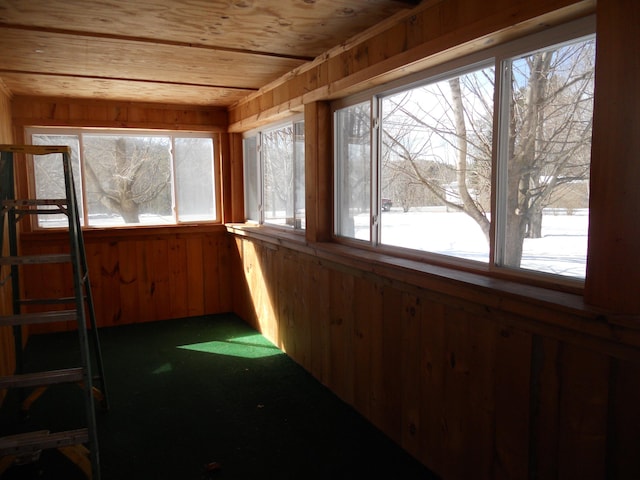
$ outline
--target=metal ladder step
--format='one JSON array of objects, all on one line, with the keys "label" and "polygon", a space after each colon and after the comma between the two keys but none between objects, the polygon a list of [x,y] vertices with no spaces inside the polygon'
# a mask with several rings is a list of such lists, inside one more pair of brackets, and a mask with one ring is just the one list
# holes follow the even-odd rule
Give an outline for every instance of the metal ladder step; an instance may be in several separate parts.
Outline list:
[{"label": "metal ladder step", "polygon": [[[61,146],[0,145],[0,229],[3,233],[0,238],[9,238],[8,256],[0,256],[0,265],[11,265],[10,273],[5,282],[10,278],[12,288],[13,314],[0,316],[0,325],[14,325],[14,339],[16,362],[16,374],[12,376],[0,376],[0,389],[15,388],[31,388],[30,396],[21,403],[23,409],[41,396],[48,386],[63,383],[78,383],[82,387],[86,420],[86,428],[55,433],[44,430],[19,435],[0,438],[0,459],[11,457],[16,457],[13,461],[22,461],[20,457],[39,454],[41,450],[55,448],[72,460],[90,479],[100,480],[100,468],[94,406],[94,397],[97,391],[102,394],[101,400],[108,410],[108,404],[101,355],[87,266],[86,255],[71,162],[71,147]],[[71,321],[76,323],[79,336],[79,345],[80,367],[31,373],[24,373],[23,366],[24,344],[20,324]],[[62,154],[62,171],[65,189],[64,199],[32,199],[16,198],[14,159],[13,153],[35,155]],[[55,254],[28,255],[20,256],[20,244],[18,222],[35,214],[60,214],[67,218],[70,245]],[[57,264],[66,263],[73,279],[73,298],[54,298],[61,296],[51,292],[53,298],[27,298],[19,266],[33,264]],[[62,311],[20,314],[22,305],[69,303]],[[93,386],[92,361],[93,354],[98,366],[102,389],[101,393]],[[90,349],[88,336],[89,332],[87,322],[91,324],[94,352]],[[18,157],[17,162],[27,158]],[[8,231],[2,230],[6,224]]]},{"label": "metal ladder step", "polygon": [[65,205],[69,202],[65,199],[61,198],[59,199],[5,199],[1,201],[2,206],[9,208],[22,207],[35,206],[39,206],[54,205],[56,206]]},{"label": "metal ladder step", "polygon": [[12,256],[0,257],[0,265],[16,265],[37,264],[60,263],[66,263],[71,261],[71,254],[47,254],[45,255],[34,255]]},{"label": "metal ladder step", "polygon": [[0,389],[7,388],[24,388],[58,384],[65,383],[70,383],[82,381],[84,377],[84,369],[80,367],[55,370],[22,374],[0,377]]},{"label": "metal ladder step", "polygon": [[48,214],[67,214],[68,201],[65,199],[3,199],[1,203],[3,213],[8,212],[12,212],[19,215]]},{"label": "metal ladder step", "polygon": [[80,429],[70,430],[51,433],[47,430],[43,430],[26,433],[0,437],[0,456],[8,455],[17,456],[30,454],[41,450],[88,443],[88,429],[82,428]]},{"label": "metal ladder step", "polygon": [[77,321],[77,310],[58,310],[60,311],[55,311],[32,313],[18,314],[14,315],[0,316],[0,326],[19,325],[35,324],[50,323],[70,321]]},{"label": "metal ladder step", "polygon": [[76,297],[59,297],[53,298],[41,298],[21,299],[17,299],[17,302],[21,305],[41,305],[64,304],[71,304],[76,302]]}]

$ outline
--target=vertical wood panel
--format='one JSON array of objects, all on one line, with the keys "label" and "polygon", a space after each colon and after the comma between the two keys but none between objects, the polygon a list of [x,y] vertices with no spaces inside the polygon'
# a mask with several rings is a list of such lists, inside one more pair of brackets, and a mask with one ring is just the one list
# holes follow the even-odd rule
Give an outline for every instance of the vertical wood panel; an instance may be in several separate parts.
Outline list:
[{"label": "vertical wood panel", "polygon": [[120,265],[117,244],[110,242],[87,245],[86,251],[88,270],[97,323],[102,326],[112,326],[120,323],[122,312],[120,298]]},{"label": "vertical wood panel", "polygon": [[213,313],[228,312],[232,311],[233,299],[233,285],[230,272],[233,267],[230,239],[224,232],[214,236],[216,240],[215,244],[215,248],[218,258],[217,260],[218,264],[216,283],[216,288],[218,289],[220,301],[218,309],[204,312],[202,313]]},{"label": "vertical wood panel", "polygon": [[188,303],[188,292],[189,288],[188,277],[188,271],[189,265],[187,261],[186,241],[182,238],[168,238],[168,247],[167,266],[170,280],[169,315],[172,318],[181,318],[189,316]]},{"label": "vertical wood panel", "polygon": [[402,291],[389,286],[384,286],[382,292],[383,298],[382,315],[372,327],[372,421],[396,442],[400,444],[402,435],[401,386],[401,358]]},{"label": "vertical wood panel", "polygon": [[530,457],[529,462],[530,476],[534,479],[556,478],[558,465],[558,447],[559,415],[558,400],[560,396],[560,374],[558,370],[558,366],[560,359],[560,343],[555,340],[535,336],[532,340],[532,355],[530,401],[531,418],[530,425]]},{"label": "vertical wood panel", "polygon": [[609,411],[610,417],[608,429],[607,472],[607,478],[624,479],[632,480],[640,478],[640,457],[639,453],[640,443],[640,381],[640,366],[620,361],[615,361],[612,369],[613,373],[611,382]]},{"label": "vertical wood panel", "polygon": [[355,407],[367,417],[371,417],[372,365],[372,346],[373,326],[381,322],[382,298],[380,286],[356,276],[354,286],[354,324],[353,359],[355,367],[354,378],[354,394],[353,403]]},{"label": "vertical wood panel", "polygon": [[331,133],[331,112],[329,106],[326,102],[313,102],[305,106],[305,204],[307,215],[307,221],[305,234],[308,241],[325,241],[330,239],[332,234],[332,199],[331,178],[332,167],[331,162],[332,156],[330,148],[332,144]]},{"label": "vertical wood panel", "polygon": [[593,129],[589,221],[589,249],[586,274],[585,295],[589,303],[623,313],[640,314],[640,298],[637,287],[640,283],[640,224],[637,220],[640,195],[638,184],[640,177],[640,136],[637,131],[640,120],[640,95],[628,93],[636,92],[640,83],[640,62],[637,54],[640,35],[640,3],[635,0],[619,0],[597,2],[597,40]]},{"label": "vertical wood panel", "polygon": [[188,316],[199,315],[203,314],[205,310],[205,302],[204,298],[205,294],[204,277],[203,243],[201,237],[190,237],[186,239],[186,246],[187,276],[186,280],[187,292],[187,312]]},{"label": "vertical wood panel", "polygon": [[202,239],[203,243],[203,250],[202,248],[203,260],[204,290],[205,294],[204,298],[205,302],[204,307],[204,312],[216,312],[221,311],[222,299],[222,294],[220,282],[220,270],[219,245],[216,237],[207,235]]},{"label": "vertical wood panel", "polygon": [[528,447],[530,436],[529,432],[530,416],[529,408],[531,364],[532,338],[530,334],[506,327],[501,327],[496,340],[496,356],[494,368],[495,411],[495,453],[493,457],[492,478],[499,479],[527,478],[528,474],[529,456]]},{"label": "vertical wood panel", "polygon": [[310,318],[312,342],[311,361],[312,366],[311,371],[323,384],[327,385],[330,374],[330,358],[329,354],[330,350],[330,326],[331,316],[329,310],[329,301],[330,297],[329,282],[330,276],[329,269],[321,265],[312,264],[316,266],[311,273],[311,283],[310,287],[313,293],[308,302]]},{"label": "vertical wood panel", "polygon": [[446,318],[445,343],[448,366],[445,376],[444,392],[445,412],[445,442],[446,454],[444,458],[443,473],[444,478],[490,478],[492,457],[494,449],[493,438],[494,405],[493,390],[493,367],[495,359],[495,332],[491,325],[470,316],[462,310],[455,308],[446,308]]},{"label": "vertical wood panel", "polygon": [[155,239],[149,249],[150,253],[147,267],[150,274],[150,299],[153,306],[152,315],[148,320],[152,321],[158,319],[162,320],[170,318],[171,301],[170,276],[168,258],[168,239]]},{"label": "vertical wood panel", "polygon": [[151,261],[149,257],[154,255],[148,250],[146,242],[138,240],[131,243],[135,251],[135,262],[137,273],[137,280],[136,285],[139,302],[136,322],[146,322],[152,320],[155,308],[153,304],[152,287],[153,282]]},{"label": "vertical wood panel", "polygon": [[559,423],[559,453],[558,474],[559,478],[603,479],[606,475],[606,431],[607,425],[609,358],[602,354],[571,345],[564,344],[561,356],[561,389]]},{"label": "vertical wood panel", "polygon": [[139,320],[139,310],[140,298],[138,294],[138,288],[140,273],[137,267],[137,254],[135,241],[124,241],[118,243],[119,266],[120,264],[120,297],[123,323],[137,323]]},{"label": "vertical wood panel", "polygon": [[329,346],[330,352],[330,368],[328,380],[328,386],[340,397],[349,403],[353,402],[353,387],[354,369],[352,353],[353,349],[354,307],[353,299],[354,291],[354,277],[332,269],[330,273],[330,342]]},{"label": "vertical wood panel", "polygon": [[402,321],[398,327],[401,331],[401,341],[402,345],[400,369],[402,381],[401,389],[402,433],[402,446],[415,457],[420,457],[420,437],[422,433],[421,404],[421,387],[424,377],[423,365],[420,361],[421,353],[422,307],[422,298],[405,293],[402,300]]},{"label": "vertical wood panel", "polygon": [[421,449],[418,458],[435,471],[442,472],[443,467],[446,433],[446,423],[444,398],[445,376],[448,364],[445,346],[445,308],[443,304],[423,300],[421,312],[422,318],[422,326],[420,340],[422,349],[420,357],[424,378],[421,384],[421,392],[422,404],[420,413],[421,423]]}]

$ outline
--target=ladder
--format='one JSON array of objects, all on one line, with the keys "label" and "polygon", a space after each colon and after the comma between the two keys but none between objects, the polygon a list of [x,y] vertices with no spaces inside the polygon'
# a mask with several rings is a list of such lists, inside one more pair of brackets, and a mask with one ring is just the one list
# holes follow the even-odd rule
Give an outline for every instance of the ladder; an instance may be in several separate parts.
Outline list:
[{"label": "ladder", "polygon": [[[16,375],[0,377],[0,389],[19,388],[23,398],[22,407],[23,412],[51,385],[62,383],[78,383],[82,388],[87,427],[57,432],[42,430],[0,437],[0,468],[8,468],[14,460],[36,457],[42,449],[57,449],[69,458],[92,480],[100,480],[100,468],[94,398],[99,399],[104,409],[108,409],[108,404],[101,352],[90,285],[71,162],[71,148],[64,146],[0,145],[0,202],[2,216],[0,226],[0,266],[10,266],[13,307],[13,313],[0,316],[0,326],[12,326],[15,340],[16,364]],[[80,365],[69,368],[31,373],[24,373],[22,329],[26,324],[66,322],[76,321],[79,340]],[[51,199],[15,199],[14,157],[15,153],[23,155],[46,155],[57,154],[61,155],[64,178],[65,198]],[[68,223],[69,252],[44,255],[20,255],[18,245],[18,222],[31,215],[63,214]],[[26,265],[60,263],[69,264],[73,281],[73,297],[35,299],[23,298],[20,271]],[[46,312],[25,311],[29,305],[59,305]],[[4,239],[8,237],[9,256],[5,255]],[[97,365],[98,374],[93,378],[92,367],[94,360]],[[62,304],[73,305],[74,309],[60,310]],[[25,398],[26,389],[33,389],[31,395]],[[99,383],[100,388],[94,387],[94,379]],[[89,335],[94,349],[90,350]],[[87,319],[92,329],[87,328]]]}]

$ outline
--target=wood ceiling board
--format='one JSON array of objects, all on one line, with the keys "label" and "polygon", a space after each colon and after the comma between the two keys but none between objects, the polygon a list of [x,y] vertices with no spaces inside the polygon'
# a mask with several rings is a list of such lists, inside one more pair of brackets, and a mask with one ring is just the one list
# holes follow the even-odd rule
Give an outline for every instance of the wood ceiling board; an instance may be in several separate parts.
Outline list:
[{"label": "wood ceiling board", "polygon": [[196,86],[170,85],[141,81],[108,80],[85,78],[73,78],[48,75],[7,73],[0,71],[0,78],[13,95],[20,96],[38,96],[72,98],[102,99],[106,100],[157,103],[183,105],[194,105],[228,107],[247,94],[238,90]]},{"label": "wood ceiling board", "polygon": [[393,0],[185,0],[95,0],[89,3],[85,0],[1,0],[0,5],[0,24],[30,26],[46,29],[61,29],[112,36],[137,37],[153,40],[195,44],[234,49],[253,50],[278,55],[313,58],[400,11],[407,10],[412,2]]},{"label": "wood ceiling board", "polygon": [[6,70],[41,73],[49,73],[130,80],[151,80],[190,84],[242,88],[254,90],[304,63],[296,60],[180,46],[160,45],[112,39],[68,35],[0,28],[0,67]]}]

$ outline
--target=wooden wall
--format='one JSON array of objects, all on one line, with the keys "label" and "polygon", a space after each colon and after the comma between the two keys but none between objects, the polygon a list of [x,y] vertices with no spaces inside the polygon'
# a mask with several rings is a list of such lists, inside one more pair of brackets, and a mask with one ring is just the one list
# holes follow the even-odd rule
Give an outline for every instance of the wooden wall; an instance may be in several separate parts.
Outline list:
[{"label": "wooden wall", "polygon": [[[231,253],[229,238],[222,226],[207,228],[182,229],[178,228],[154,228],[141,231],[85,233],[85,244],[90,278],[98,325],[102,327],[227,312],[232,310],[232,298],[230,281]],[[73,294],[72,278],[69,266],[51,265],[34,265],[23,268],[24,293],[27,298],[67,297]],[[24,234],[22,240],[23,253],[27,255],[59,252],[68,249],[68,238],[64,235]],[[33,325],[29,327],[29,333],[41,333],[58,330],[74,329],[75,325],[71,321],[68,325],[60,324]]]},{"label": "wooden wall", "polygon": [[[312,374],[432,470],[446,479],[640,478],[640,295],[640,240],[638,214],[640,96],[634,93],[640,74],[637,51],[640,34],[640,4],[631,0],[607,1],[551,0],[536,2],[517,1],[427,0],[400,23],[382,26],[366,37],[342,46],[243,100],[230,111],[230,130],[240,131],[277,119],[292,109],[305,110],[307,228],[305,238],[246,226],[229,226],[240,263],[234,271],[234,309]],[[331,242],[332,184],[329,101],[486,46],[594,12],[597,16],[597,49],[588,264],[584,290],[559,292],[485,274],[481,275],[373,253]]]},{"label": "wooden wall", "polygon": [[339,98],[372,86],[379,85],[452,59],[540,30],[595,12],[596,0],[539,0],[532,2],[517,0],[494,0],[480,2],[476,0],[425,0],[402,19],[382,23],[378,26],[318,57],[315,61],[304,65],[241,100],[229,110],[229,131],[245,131],[287,115],[293,110],[301,111],[306,104],[316,101]]},{"label": "wooden wall", "polygon": [[[232,310],[230,275],[230,243],[223,225],[211,226],[182,226],[158,228],[140,228],[85,231],[86,251],[98,325],[107,326],[225,312]],[[12,103],[13,120],[18,143],[23,142],[24,128],[32,125],[167,129],[215,132],[216,150],[228,149],[228,140],[224,132],[227,119],[225,110],[196,107],[43,98],[15,97]],[[44,296],[64,297],[72,292],[71,278],[62,265],[35,265],[26,268],[23,276],[26,297],[33,298]],[[69,245],[65,235],[48,231],[24,231],[21,235],[21,247],[24,254],[54,252]],[[30,326],[31,333],[69,328],[73,325]],[[26,173],[23,169],[18,189],[27,191]],[[224,212],[230,205],[223,193]]]},{"label": "wooden wall", "polygon": [[[0,79],[0,144],[8,144],[13,143],[11,113],[10,94]],[[11,327],[0,327],[0,375],[12,374],[15,368],[14,353],[14,343]],[[9,266],[0,267],[0,314],[8,314],[12,312],[10,282],[5,282],[9,274]],[[5,252],[8,250],[6,235],[3,240],[3,248]],[[0,390],[0,405],[5,395],[5,391]],[[3,231],[6,233],[6,227]]]},{"label": "wooden wall", "polygon": [[238,233],[235,244],[241,262],[235,272],[234,305],[238,313],[336,394],[433,471],[446,479],[640,478],[640,382],[640,337],[637,331],[592,327],[605,321],[585,307],[573,295],[563,294],[554,302],[531,301],[530,291],[520,297],[494,289],[480,289],[424,274],[409,279],[404,269],[387,268],[367,258],[359,262],[326,249]]}]

